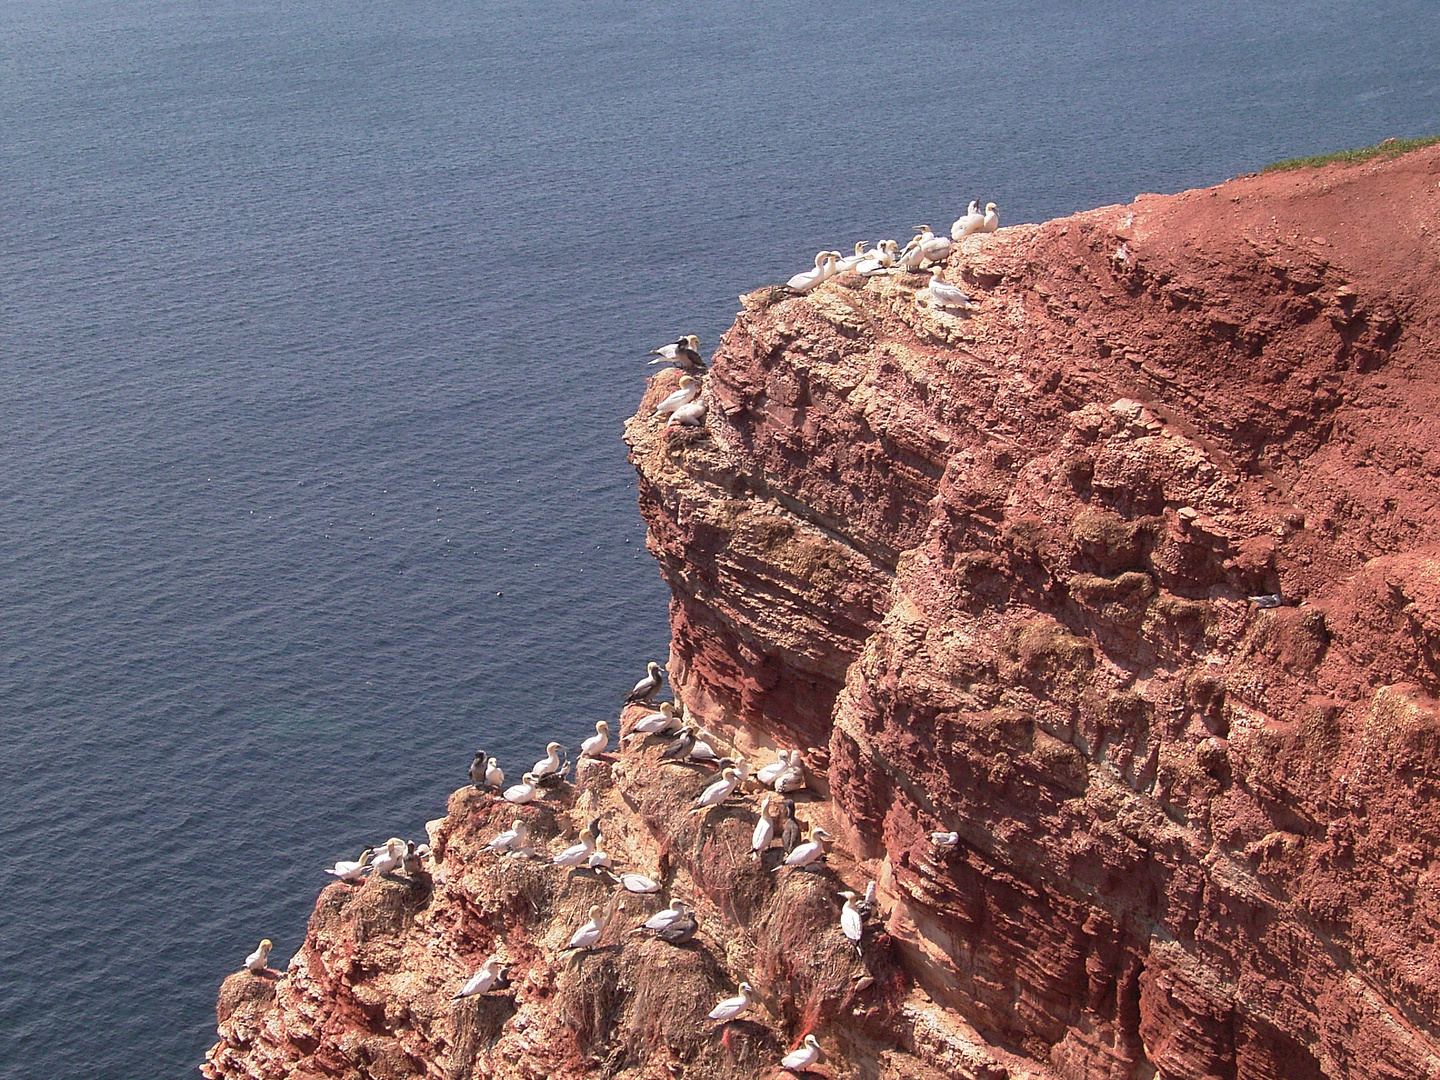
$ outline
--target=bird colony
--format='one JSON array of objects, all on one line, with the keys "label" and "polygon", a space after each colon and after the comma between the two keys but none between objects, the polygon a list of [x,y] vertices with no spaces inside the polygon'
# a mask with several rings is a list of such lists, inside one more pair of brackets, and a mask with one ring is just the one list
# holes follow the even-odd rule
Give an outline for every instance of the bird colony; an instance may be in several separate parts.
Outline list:
[{"label": "bird colony", "polygon": [[[665,668],[653,660],[623,701],[652,710],[632,722],[611,753],[611,724],[603,719],[579,746],[576,769],[632,751],[645,740],[664,740],[660,763],[716,770],[694,799],[691,814],[703,815],[725,805],[745,804],[755,813],[750,858],[756,861],[774,860],[773,872],[830,874],[824,859],[832,836],[819,825],[807,828],[797,815],[796,795],[808,789],[804,752],[797,748],[777,748],[773,760],[757,765],[716,748],[720,740],[690,717],[682,700],[654,702],[667,682]],[[966,310],[973,304],[965,292],[941,279],[941,268],[959,238],[998,229],[996,206],[990,202],[982,213],[974,201],[945,238],[923,225],[903,249],[892,239],[871,246],[858,242],[851,257],[832,251],[818,252],[813,269],[793,276],[785,286],[796,294],[808,293],[836,274],[852,271],[864,277],[929,270],[931,303],[940,308]],[[518,817],[486,843],[485,850],[496,859],[539,860],[559,872],[592,874],[619,891],[649,895],[666,891],[663,883],[635,868],[620,867],[606,850],[598,817],[579,831],[577,842],[555,852],[536,847],[524,819]],[[548,803],[567,781],[572,765],[565,745],[551,741],[540,758],[511,785],[497,758],[477,750],[467,772],[471,783],[494,801],[553,810]],[[675,947],[697,947],[698,914],[677,897],[636,927],[607,926],[603,906],[591,906],[587,920],[575,927],[562,954],[580,956],[625,933],[650,935]],[[657,404],[655,415],[666,417],[665,427],[701,427],[706,413],[701,387],[706,370],[697,335],[686,335],[652,352],[651,364],[670,363],[684,370],[676,390]],[[323,871],[349,886],[360,886],[368,876],[421,881],[432,870],[430,846],[393,837]],[[875,881],[868,882],[863,893],[836,887],[834,897],[841,902],[835,924],[863,960],[867,929],[878,914]],[[506,993],[511,988],[503,958],[496,953],[455,988],[454,1001]],[[760,1004],[751,984],[741,980],[735,994],[718,1001],[707,1016],[717,1025],[730,1024]],[[825,1057],[816,1035],[808,1032],[778,1064],[791,1072],[803,1072]],[[245,958],[244,967],[260,977],[277,977],[267,966],[273,942],[266,938]],[[960,844],[958,831],[931,831],[931,847],[941,858]]]}]

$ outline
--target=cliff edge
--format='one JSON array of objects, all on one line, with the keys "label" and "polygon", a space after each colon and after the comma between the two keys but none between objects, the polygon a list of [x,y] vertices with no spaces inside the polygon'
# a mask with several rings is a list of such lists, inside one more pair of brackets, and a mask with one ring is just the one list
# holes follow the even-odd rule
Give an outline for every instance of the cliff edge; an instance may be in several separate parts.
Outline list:
[{"label": "cliff edge", "polygon": [[[542,839],[563,843],[597,818],[609,852],[697,907],[701,932],[680,948],[628,930],[662,902],[536,862],[490,858],[482,846],[515,815],[480,791],[461,789],[432,829],[434,855],[425,874],[324,890],[304,945],[283,977],[231,976],[207,1076],[776,1076],[779,1057],[813,1032],[825,1050],[821,1076],[1134,1079],[1440,1077],[1439,921],[1440,587],[1440,147],[1386,161],[1263,175],[961,240],[946,269],[977,301],[959,314],[929,304],[925,275],[838,276],[803,297],[773,288],[750,294],[713,360],[703,429],[664,429],[650,413],[679,373],[658,375],[626,431],[652,550],[672,591],[670,672],[678,695],[732,757],[763,765],[776,747],[801,747],[808,781],[797,815],[839,836],[823,870],[774,872],[776,854],[750,859],[753,797],[696,816],[690,802],[713,777],[697,767],[661,765],[656,740],[638,740],[520,813]],[[837,890],[878,882],[878,914],[858,951],[839,932]],[[497,948],[514,968],[510,994],[452,1003],[460,982]],[[606,908],[606,951],[566,957],[560,949],[592,903]],[[716,1027],[704,1011],[747,978],[762,1002],[742,1021]],[[930,843],[932,829],[960,834],[951,850]]]}]

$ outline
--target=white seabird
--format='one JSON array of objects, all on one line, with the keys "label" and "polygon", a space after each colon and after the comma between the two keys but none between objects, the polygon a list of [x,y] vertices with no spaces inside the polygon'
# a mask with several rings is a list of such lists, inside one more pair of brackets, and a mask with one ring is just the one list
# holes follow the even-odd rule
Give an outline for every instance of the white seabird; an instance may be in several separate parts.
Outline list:
[{"label": "white seabird", "polygon": [[526,773],[522,779],[522,783],[512,786],[504,791],[503,796],[504,800],[516,804],[523,804],[531,802],[538,798],[539,790],[536,777],[531,773]]},{"label": "white seabird", "polygon": [[487,849],[495,853],[499,853],[523,847],[528,837],[528,827],[523,820],[518,818],[513,820],[511,828],[500,833],[487,844]]},{"label": "white seabird", "polygon": [[786,283],[787,287],[799,292],[807,292],[813,289],[834,274],[839,253],[832,251],[820,251],[815,258],[815,266],[813,270],[794,275]]},{"label": "white seabird", "polygon": [[939,263],[944,261],[951,252],[952,243],[951,238],[932,234],[928,239],[923,239],[920,245],[922,256],[922,266],[926,263]]},{"label": "white seabird", "polygon": [[254,973],[260,973],[268,969],[268,957],[273,947],[273,943],[268,939],[262,939],[256,949],[246,957],[244,964],[245,968]]},{"label": "white seabird", "polygon": [[374,852],[374,848],[366,848],[361,852],[358,861],[337,861],[332,868],[326,868],[324,872],[336,877],[340,880],[349,883],[358,882],[368,868],[367,864]]},{"label": "white seabird", "polygon": [[982,230],[984,226],[984,214],[979,210],[977,200],[972,200],[969,204],[965,215],[958,219],[952,224],[951,233],[952,239],[958,240],[965,236]]},{"label": "white seabird", "polygon": [[805,1035],[802,1046],[781,1059],[781,1067],[793,1071],[804,1071],[817,1062],[822,1057],[822,1051],[817,1039],[813,1034]]},{"label": "white seabird", "polygon": [[488,758],[485,774],[485,780],[486,784],[498,790],[503,786],[505,777],[504,773],[499,766],[496,758],[492,756]]},{"label": "white seabird", "polygon": [[660,883],[644,875],[632,873],[620,874],[620,882],[623,888],[632,893],[643,894],[658,892],[661,887]]},{"label": "white seabird", "polygon": [[596,735],[583,741],[580,748],[580,757],[597,757],[603,753],[608,745],[609,739],[609,727],[607,721],[601,720],[595,723]]},{"label": "white seabird", "polygon": [[721,757],[705,739],[716,737],[705,731],[701,730],[696,732],[697,737],[688,754],[690,760],[700,762],[719,762]]},{"label": "white seabird", "polygon": [[944,849],[952,849],[958,845],[959,839],[959,835],[956,831],[946,832],[934,831],[929,834],[930,841],[937,847]]},{"label": "white seabird", "polygon": [[777,776],[790,765],[790,752],[782,749],[777,751],[776,761],[759,769],[755,775],[755,780],[766,787],[773,784]]},{"label": "white seabird", "polygon": [[897,265],[903,270],[914,270],[919,268],[925,257],[923,247],[924,241],[935,238],[928,225],[917,227],[917,233],[907,245],[897,261]]},{"label": "white seabird", "polygon": [[699,427],[703,425],[705,417],[709,408],[703,400],[697,399],[681,405],[672,412],[666,424],[666,429],[673,426],[690,427]]},{"label": "white seabird", "polygon": [[692,334],[683,336],[672,343],[651,351],[650,355],[657,357],[649,364],[675,363],[688,370],[701,370],[705,366],[699,351],[699,337]]},{"label": "white seabird", "polygon": [[655,415],[668,416],[680,407],[694,400],[700,392],[700,382],[690,375],[682,375],[679,380],[679,388],[662,400],[655,408]]},{"label": "white seabird", "polygon": [[604,851],[597,846],[591,853],[586,861],[586,866],[591,869],[609,868],[613,865],[611,857]]},{"label": "white seabird", "polygon": [[627,738],[636,735],[654,734],[671,730],[680,723],[675,714],[675,709],[673,704],[669,702],[660,703],[659,711],[644,716],[633,725]]},{"label": "white seabird", "polygon": [[564,867],[577,867],[585,864],[595,849],[595,839],[589,828],[581,829],[579,836],[580,842],[566,849],[554,857],[553,864]]},{"label": "white seabird", "polygon": [[867,257],[866,249],[867,245],[865,241],[860,241],[855,244],[853,255],[840,259],[836,265],[836,273],[842,273],[853,269]]},{"label": "white seabird", "polygon": [[721,778],[717,780],[707,787],[695,801],[691,814],[699,813],[709,808],[720,804],[732,793],[740,781],[739,775],[736,769],[728,767],[723,770]]},{"label": "white seabird", "polygon": [[997,206],[993,201],[986,204],[983,226],[983,231],[987,233],[997,232],[999,225],[998,210]]},{"label": "white seabird", "polygon": [[941,279],[939,269],[931,270],[932,277],[929,286],[929,290],[932,302],[936,306],[946,308],[956,308],[967,310],[972,307],[972,299],[960,288]]},{"label": "white seabird", "polygon": [[561,743],[552,741],[547,744],[545,757],[537,761],[531,771],[532,775],[538,780],[553,773],[558,773],[561,765],[560,752],[564,747]]},{"label": "white seabird", "polygon": [[649,704],[654,695],[664,684],[664,671],[659,663],[652,661],[647,664],[647,675],[638,681],[626,697],[625,702],[633,704]]},{"label": "white seabird", "polygon": [[856,272],[862,276],[868,277],[887,272],[894,266],[899,256],[899,248],[897,242],[892,239],[884,241],[871,251],[867,253],[867,257],[854,267]]},{"label": "white seabird", "polygon": [[590,908],[588,921],[580,926],[575,932],[569,942],[568,949],[587,949],[593,946],[603,931],[603,910],[598,904]]},{"label": "white seabird", "polygon": [[501,962],[498,957],[493,956],[487,959],[484,963],[464,985],[458,994],[451,1000],[460,1000],[467,997],[484,994],[495,986],[499,979],[501,967]]},{"label": "white seabird", "polygon": [[823,842],[832,838],[822,827],[817,826],[811,830],[810,838],[807,842],[797,845],[794,849],[775,870],[777,871],[787,866],[800,867],[808,866],[820,859],[824,853]]},{"label": "white seabird", "polygon": [[805,785],[804,772],[799,750],[791,751],[788,765],[775,776],[772,785],[777,793],[784,794],[802,789]]},{"label": "white seabird", "polygon": [[723,1023],[732,1020],[750,1007],[753,1003],[753,988],[746,982],[741,982],[738,988],[740,993],[734,997],[723,999],[716,1005],[708,1015],[709,1019]]},{"label": "white seabird", "polygon": [[373,876],[388,876],[402,865],[406,849],[404,840],[393,837],[386,841],[384,852],[374,858],[371,868]]},{"label": "white seabird", "polygon": [[631,933],[639,933],[647,930],[657,932],[665,929],[678,920],[684,917],[686,913],[686,905],[680,899],[674,899],[668,906],[650,917],[647,921]]},{"label": "white seabird", "polygon": [[775,832],[774,821],[770,814],[770,806],[771,796],[767,794],[762,801],[759,812],[759,817],[752,833],[752,857],[756,859],[760,858],[764,850],[768,848],[774,838]]},{"label": "white seabird", "polygon": [[838,895],[846,901],[841,909],[840,922],[842,931],[848,939],[855,943],[858,951],[863,933],[863,918],[855,905],[857,895],[850,891],[844,891]]}]

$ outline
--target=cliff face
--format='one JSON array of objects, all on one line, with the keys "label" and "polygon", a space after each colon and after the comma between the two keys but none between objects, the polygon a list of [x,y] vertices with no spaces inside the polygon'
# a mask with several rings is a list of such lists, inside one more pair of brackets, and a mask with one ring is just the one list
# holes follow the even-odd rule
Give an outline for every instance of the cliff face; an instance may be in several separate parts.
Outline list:
[{"label": "cliff face", "polygon": [[[809,1031],[826,1047],[821,1075],[984,1079],[1439,1077],[1440,685],[1440,149],[1389,162],[1262,176],[963,240],[947,270],[978,302],[968,315],[933,310],[921,275],[834,279],[802,298],[778,289],[751,294],[713,361],[705,429],[664,431],[650,413],[679,373],[658,376],[627,431],[651,548],[673,593],[671,674],[678,693],[730,754],[764,765],[770,747],[802,747],[810,786],[798,815],[840,836],[824,871],[780,871],[748,857],[755,798],[692,816],[689,803],[711,778],[638,739],[539,805],[518,810],[463,788],[431,828],[435,855],[416,879],[332,886],[321,893],[305,944],[282,978],[235,974],[224,986],[207,1076],[764,1076]],[[554,851],[596,817],[616,865],[657,877],[665,891],[643,898],[541,863],[490,857],[482,847],[517,815]],[[879,879],[880,915],[859,956],[838,930],[836,891]],[[673,895],[692,901],[701,914],[698,940],[679,948],[628,931]],[[450,1001],[464,979],[495,950],[511,965],[512,990],[479,1000]],[[761,1007],[720,1029],[704,1013],[742,979],[756,986]],[[593,903],[606,911],[605,949],[575,957],[560,951]],[[929,843],[931,829],[960,833],[950,852]]]},{"label": "cliff face", "polygon": [[[641,420],[629,428],[652,547],[673,590],[674,670],[686,696],[738,721],[756,739],[819,746],[848,846],[882,871],[904,967],[935,1000],[1058,1077],[1411,1077],[1440,1075],[1436,793],[1440,675],[1440,153],[1431,148],[1388,163],[1267,175],[965,240],[949,267],[979,304],[967,317],[929,308],[922,275],[868,281],[844,275],[804,298],[753,293],[715,359],[708,435],[659,437]],[[960,847],[937,860],[925,837],[929,829],[958,830]],[[1280,593],[1278,608],[1247,600]]]}]

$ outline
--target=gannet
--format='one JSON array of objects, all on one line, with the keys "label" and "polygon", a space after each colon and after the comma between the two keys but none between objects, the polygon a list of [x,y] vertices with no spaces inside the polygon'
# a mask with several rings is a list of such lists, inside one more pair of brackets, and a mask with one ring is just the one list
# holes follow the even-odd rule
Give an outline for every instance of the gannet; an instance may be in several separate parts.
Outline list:
[{"label": "gannet", "polygon": [[697,371],[703,370],[705,366],[699,350],[699,338],[694,334],[682,336],[673,343],[651,351],[650,355],[658,358],[650,361],[651,365],[663,363],[674,363],[688,370]]},{"label": "gannet", "polygon": [[863,918],[867,918],[876,912],[876,882],[872,879],[867,885],[863,899],[856,904],[856,908]]},{"label": "gannet", "polygon": [[820,251],[815,258],[815,266],[813,270],[794,275],[786,283],[788,288],[802,293],[810,291],[834,274],[834,268],[839,256],[835,251]]},{"label": "gannet", "polygon": [[999,226],[998,209],[996,203],[990,202],[986,205],[984,217],[983,231],[989,233],[997,231]]},{"label": "gannet", "polygon": [[737,770],[728,767],[723,770],[721,778],[717,780],[707,787],[695,801],[691,814],[699,813],[709,808],[720,804],[732,793],[739,782]]},{"label": "gannet", "polygon": [[776,761],[759,769],[755,775],[755,780],[766,787],[773,784],[776,778],[790,763],[790,752],[782,749],[777,751]]},{"label": "gannet", "polygon": [[938,307],[969,309],[972,304],[971,298],[961,289],[941,279],[941,271],[933,268],[929,289],[932,303]]},{"label": "gannet", "polygon": [[855,244],[853,255],[840,259],[836,265],[836,273],[842,273],[853,269],[866,258],[866,241],[860,241]]},{"label": "gannet", "polygon": [[856,894],[850,891],[844,891],[838,895],[846,901],[841,909],[840,922],[843,933],[856,945],[858,952],[863,932],[863,917],[855,906]]},{"label": "gannet", "polygon": [[693,911],[687,910],[681,915],[672,921],[665,927],[655,932],[656,936],[671,944],[681,944],[691,939],[699,927]]},{"label": "gannet", "polygon": [[483,786],[485,782],[485,755],[483,751],[477,750],[468,770],[468,775],[474,786],[478,788]]},{"label": "gannet", "polygon": [[897,265],[904,270],[917,270],[924,259],[923,243],[927,240],[935,237],[928,225],[918,226],[916,236],[911,239],[897,261]]},{"label": "gannet", "polygon": [[759,817],[752,833],[752,858],[759,859],[762,855],[763,851],[768,848],[774,838],[774,821],[770,814],[770,808],[771,796],[767,794],[762,801],[759,812]]},{"label": "gannet", "polygon": [[662,400],[655,408],[655,415],[668,416],[681,406],[688,403],[697,397],[700,391],[700,382],[688,374],[681,376],[678,384],[679,388]]},{"label": "gannet", "polygon": [[781,832],[782,847],[786,858],[792,853],[799,841],[800,833],[800,826],[798,821],[795,817],[795,805],[793,799],[785,798],[782,805],[786,816]]},{"label": "gannet", "polygon": [[583,741],[580,750],[581,757],[598,757],[605,751],[609,741],[609,727],[607,721],[601,720],[595,723],[596,735]]},{"label": "gannet", "polygon": [[659,711],[647,715],[638,720],[631,728],[630,735],[640,735],[658,733],[672,729],[678,721],[675,715],[674,706],[668,702],[660,703]]},{"label": "gannet", "polygon": [[788,866],[799,867],[809,866],[824,856],[823,842],[832,838],[829,833],[821,827],[817,826],[811,830],[811,837],[807,842],[797,845],[794,849],[775,870]]},{"label": "gannet", "polygon": [[869,253],[865,259],[855,267],[856,272],[865,277],[873,276],[880,273],[887,272],[894,267],[899,255],[899,248],[897,242],[893,240],[885,240]]},{"label": "gannet", "polygon": [[628,873],[620,875],[620,884],[629,892],[640,894],[647,894],[657,892],[661,888],[660,883],[644,875],[632,873]]},{"label": "gannet", "polygon": [[979,210],[977,200],[972,200],[968,206],[966,214],[954,222],[951,229],[951,238],[957,240],[965,236],[982,230],[984,226],[984,214]]},{"label": "gannet", "polygon": [[590,855],[586,861],[586,867],[593,869],[609,868],[613,865],[611,858],[606,852],[597,847]]},{"label": "gannet", "polygon": [[244,966],[253,973],[260,973],[268,969],[268,957],[273,947],[273,943],[268,939],[262,939],[256,949],[245,958]]},{"label": "gannet", "polygon": [[333,868],[326,868],[324,872],[336,877],[340,880],[349,883],[359,882],[368,868],[367,863],[374,852],[374,848],[366,848],[361,853],[358,861],[337,861]]},{"label": "gannet", "polygon": [[458,994],[451,1000],[460,1000],[467,997],[481,995],[494,988],[499,980],[502,963],[497,956],[493,956],[487,959],[484,963],[464,985]]},{"label": "gannet", "polygon": [[590,855],[595,849],[595,842],[593,833],[586,827],[579,834],[579,843],[565,849],[552,860],[554,865],[565,867],[577,867],[586,863]]},{"label": "gannet", "polygon": [[558,773],[561,765],[560,752],[563,748],[561,743],[552,741],[547,744],[545,757],[537,761],[531,771],[532,775],[538,780],[551,774]]},{"label": "gannet", "polygon": [[723,999],[716,1005],[708,1015],[709,1019],[722,1023],[730,1021],[750,1007],[753,1003],[753,988],[746,982],[740,982],[739,987],[739,994],[734,997]]},{"label": "gannet", "polygon": [[929,838],[934,845],[940,848],[947,849],[952,849],[957,846],[959,840],[959,836],[958,832],[942,832],[936,831],[929,834]]},{"label": "gannet", "polygon": [[392,837],[386,841],[384,852],[373,859],[372,866],[372,876],[388,876],[401,866],[406,851],[405,842],[401,839]]},{"label": "gannet", "polygon": [[944,261],[951,252],[952,242],[950,238],[933,234],[927,239],[923,239],[920,245],[922,256],[922,266],[926,263],[939,263]]},{"label": "gannet", "polygon": [[568,949],[587,949],[593,946],[600,936],[603,930],[603,909],[598,905],[590,907],[589,920],[577,929],[570,940]]},{"label": "gannet", "polygon": [[705,739],[715,737],[708,732],[701,730],[696,733],[696,739],[689,752],[689,757],[691,761],[711,763],[722,760],[711,745]]},{"label": "gannet", "polygon": [[505,790],[503,794],[504,800],[515,804],[524,804],[535,800],[540,795],[537,780],[532,773],[526,773],[522,779],[522,783],[513,786]]},{"label": "gannet", "polygon": [[699,427],[703,425],[708,409],[704,399],[697,399],[681,405],[672,412],[666,424],[667,428],[674,426],[689,427]]},{"label": "gannet", "polygon": [[788,765],[776,775],[772,785],[776,792],[783,794],[802,789],[805,785],[804,773],[799,750],[791,751]]},{"label": "gannet", "polygon": [[511,828],[500,833],[487,844],[487,850],[498,853],[507,851],[523,846],[528,838],[528,828],[523,820],[518,818],[513,820]]},{"label": "gannet", "polygon": [[685,915],[686,907],[682,900],[673,899],[667,907],[651,916],[648,920],[639,927],[632,931],[632,933],[640,933],[646,931],[661,931]]},{"label": "gannet", "polygon": [[695,741],[693,729],[687,726],[682,728],[674,740],[669,743],[661,754],[661,760],[682,760],[687,757]]},{"label": "gannet", "polygon": [[649,704],[655,693],[663,686],[664,680],[663,668],[656,662],[652,661],[647,664],[647,675],[636,683],[633,689],[625,698],[627,703],[636,704]]},{"label": "gannet", "polygon": [[822,1056],[821,1048],[815,1036],[811,1034],[805,1036],[801,1047],[784,1057],[780,1063],[782,1068],[794,1071],[804,1071],[817,1062]]},{"label": "gannet", "polygon": [[503,786],[505,777],[504,773],[498,765],[497,759],[493,756],[488,758],[485,774],[486,785],[498,790]]},{"label": "gannet", "polygon": [[412,878],[424,870],[423,861],[430,853],[429,845],[422,845],[416,846],[412,840],[406,843],[406,852],[401,858],[405,875]]}]

